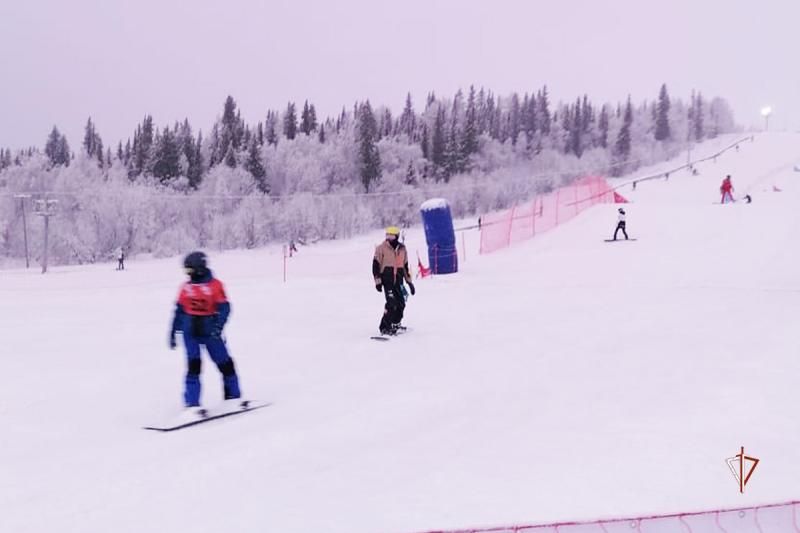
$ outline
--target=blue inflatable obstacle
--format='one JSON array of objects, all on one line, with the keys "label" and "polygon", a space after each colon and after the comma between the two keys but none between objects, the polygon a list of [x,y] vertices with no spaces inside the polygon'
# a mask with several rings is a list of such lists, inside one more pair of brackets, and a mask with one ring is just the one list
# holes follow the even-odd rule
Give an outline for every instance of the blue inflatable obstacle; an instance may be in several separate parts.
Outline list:
[{"label": "blue inflatable obstacle", "polygon": [[446,274],[458,272],[458,261],[455,236],[451,212],[446,199],[436,198],[425,202],[420,206],[428,249],[429,267],[434,274]]}]

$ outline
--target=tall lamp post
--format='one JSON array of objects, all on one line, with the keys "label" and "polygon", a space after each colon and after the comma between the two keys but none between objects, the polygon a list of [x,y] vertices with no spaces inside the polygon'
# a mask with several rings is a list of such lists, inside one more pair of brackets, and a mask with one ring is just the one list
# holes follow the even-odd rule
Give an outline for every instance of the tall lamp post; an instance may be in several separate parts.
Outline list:
[{"label": "tall lamp post", "polygon": [[26,264],[26,268],[29,268],[29,251],[28,244],[27,227],[25,205],[25,200],[32,197],[28,194],[17,194],[13,196],[15,199],[19,199],[22,211],[23,228],[24,240],[25,254]]},{"label": "tall lamp post", "polygon": [[49,236],[49,225],[50,217],[55,216],[55,207],[59,200],[43,199],[45,200],[37,200],[37,209],[36,214],[42,217],[44,221],[44,237],[43,248],[42,271],[43,274],[47,272],[48,262],[48,256],[49,248],[48,244]]},{"label": "tall lamp post", "polygon": [[768,131],[769,118],[772,113],[773,110],[772,110],[771,106],[766,106],[761,109],[761,114],[764,118],[765,120],[765,124],[764,131]]}]

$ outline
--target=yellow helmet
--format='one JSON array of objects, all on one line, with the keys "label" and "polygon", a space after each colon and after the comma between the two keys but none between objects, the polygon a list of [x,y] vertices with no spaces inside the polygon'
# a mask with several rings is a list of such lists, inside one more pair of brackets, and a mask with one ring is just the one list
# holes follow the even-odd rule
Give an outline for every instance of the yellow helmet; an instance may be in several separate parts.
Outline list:
[{"label": "yellow helmet", "polygon": [[400,232],[399,228],[395,226],[390,226],[386,228],[386,234],[388,235],[392,235],[399,236]]}]

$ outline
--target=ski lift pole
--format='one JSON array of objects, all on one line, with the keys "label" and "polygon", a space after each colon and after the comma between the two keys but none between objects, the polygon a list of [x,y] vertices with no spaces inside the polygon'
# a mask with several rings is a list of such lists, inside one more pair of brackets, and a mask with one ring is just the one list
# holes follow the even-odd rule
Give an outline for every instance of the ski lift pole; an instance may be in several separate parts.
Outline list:
[{"label": "ski lift pole", "polygon": [[43,217],[44,225],[43,255],[42,264],[42,274],[47,273],[49,249],[49,218],[55,215],[55,207],[59,200],[43,199],[45,200],[37,200],[37,215]]},{"label": "ski lift pole", "polygon": [[30,267],[29,260],[29,249],[28,245],[27,224],[26,219],[25,200],[32,197],[28,194],[16,194],[13,198],[19,199],[22,211],[23,229],[24,242],[26,265],[26,269]]}]

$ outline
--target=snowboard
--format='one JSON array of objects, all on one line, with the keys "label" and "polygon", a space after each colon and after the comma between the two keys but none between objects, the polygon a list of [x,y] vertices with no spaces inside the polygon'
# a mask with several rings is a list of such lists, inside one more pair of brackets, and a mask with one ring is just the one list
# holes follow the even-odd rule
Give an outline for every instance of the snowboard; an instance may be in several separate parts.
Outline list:
[{"label": "snowboard", "polygon": [[371,336],[370,339],[378,341],[384,341],[382,342],[388,341],[392,338],[398,336],[406,334],[410,329],[404,326],[400,326],[397,331],[396,335],[378,334],[380,335]]},{"label": "snowboard", "polygon": [[241,403],[231,402],[231,406],[224,402],[214,407],[206,408],[198,408],[191,412],[185,412],[173,418],[162,423],[144,427],[143,429],[163,432],[167,432],[185,428],[211,421],[220,419],[253,411],[271,405],[271,403],[258,402],[244,399]]},{"label": "snowboard", "polygon": [[610,239],[606,239],[603,241],[608,242],[620,242],[631,241],[635,241],[638,239],[634,238],[627,239],[621,238],[623,239],[616,239],[618,240]]}]

